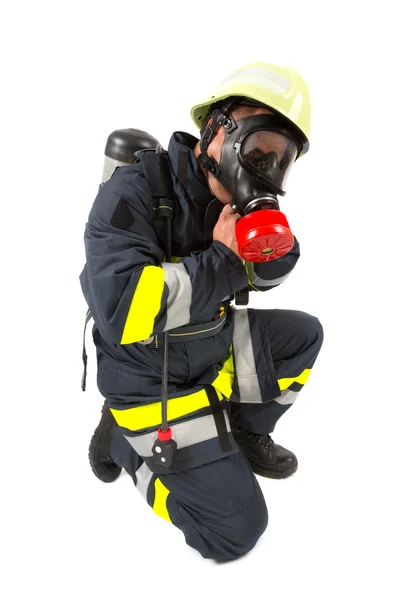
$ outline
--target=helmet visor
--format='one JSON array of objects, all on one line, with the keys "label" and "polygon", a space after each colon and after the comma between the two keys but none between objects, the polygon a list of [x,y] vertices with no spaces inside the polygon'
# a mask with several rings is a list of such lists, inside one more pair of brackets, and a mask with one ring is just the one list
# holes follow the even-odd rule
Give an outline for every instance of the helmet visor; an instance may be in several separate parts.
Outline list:
[{"label": "helmet visor", "polygon": [[260,130],[253,132],[246,136],[239,151],[240,159],[244,168],[254,174],[258,179],[270,184],[274,187],[284,191],[287,178],[290,168],[296,159],[298,152],[298,148],[294,141],[288,137],[280,133],[269,131]]}]

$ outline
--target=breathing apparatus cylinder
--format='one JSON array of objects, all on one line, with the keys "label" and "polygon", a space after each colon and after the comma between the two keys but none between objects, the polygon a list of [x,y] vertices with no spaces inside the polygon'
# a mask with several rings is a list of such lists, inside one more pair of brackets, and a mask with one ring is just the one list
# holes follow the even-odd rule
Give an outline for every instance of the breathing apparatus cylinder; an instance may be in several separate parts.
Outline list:
[{"label": "breathing apparatus cylinder", "polygon": [[[285,214],[280,211],[278,196],[284,196],[287,176],[292,164],[309,149],[310,105],[308,89],[302,77],[290,67],[281,67],[265,63],[253,63],[239,69],[227,77],[206,101],[193,107],[190,115],[201,130],[199,164],[219,180],[232,197],[232,207],[242,218],[236,223],[236,235],[240,257],[250,262],[263,262],[277,259],[290,251],[295,241]],[[206,151],[221,126],[225,131],[219,162]],[[236,121],[232,114],[243,106],[247,106],[264,110],[245,111],[245,116],[238,116]]]},{"label": "breathing apparatus cylinder", "polygon": [[121,166],[126,166],[135,162],[136,158],[135,152],[145,149],[156,148],[159,143],[156,139],[143,130],[129,128],[127,129],[119,129],[112,132],[108,137],[105,149],[105,156],[103,169],[102,184],[111,178],[117,168]]}]

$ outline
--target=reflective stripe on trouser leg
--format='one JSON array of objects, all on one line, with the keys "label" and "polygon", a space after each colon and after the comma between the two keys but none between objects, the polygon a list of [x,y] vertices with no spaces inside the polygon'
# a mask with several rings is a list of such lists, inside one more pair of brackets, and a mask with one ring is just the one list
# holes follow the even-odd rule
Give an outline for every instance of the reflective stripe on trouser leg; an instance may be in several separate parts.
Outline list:
[{"label": "reflective stripe on trouser leg", "polygon": [[152,476],[154,480],[154,475],[145,462],[144,462],[135,473],[136,477],[136,486],[138,490],[147,502],[148,500],[148,493],[151,482]]},{"label": "reflective stripe on trouser leg", "polygon": [[153,509],[156,514],[169,521],[171,521],[166,505],[167,498],[169,494],[169,491],[161,481],[149,468],[144,462],[135,473],[137,482],[136,487],[142,496]]},{"label": "reflective stripe on trouser leg", "polygon": [[[278,379],[278,383],[281,390],[281,395],[268,403],[268,414],[263,415],[262,423],[267,415],[268,424],[266,433],[272,433],[279,418],[290,408],[297,398],[299,393],[306,382],[311,371],[311,369],[306,369],[299,374],[299,376],[292,378],[282,378]],[[253,415],[254,420],[255,415]]]},{"label": "reflective stripe on trouser leg", "polygon": [[264,323],[259,319],[258,311],[254,309],[237,309],[234,313],[234,322],[233,343],[235,374],[235,381],[234,388],[237,402],[249,404],[257,404],[266,403],[280,395],[280,390],[277,380],[269,344],[268,333]]},{"label": "reflective stripe on trouser leg", "polygon": [[237,447],[231,432],[231,428],[226,408],[221,405],[220,411],[215,414],[211,412],[211,407],[207,408],[209,414],[200,414],[190,415],[184,422],[169,422],[172,432],[172,436],[177,445],[176,457],[173,467],[167,467],[155,461],[153,453],[153,446],[158,437],[157,428],[147,432],[139,432],[135,434],[126,430],[122,430],[123,436],[135,452],[143,458],[152,472],[166,474],[202,465],[210,460],[214,460],[237,451]]},{"label": "reflective stripe on trouser leg", "polygon": [[281,391],[281,395],[274,400],[281,405],[289,405],[293,404],[303,386],[306,382],[311,372],[310,368],[303,370],[297,377],[289,378],[284,378],[278,379],[278,383]]},{"label": "reflective stripe on trouser leg", "polygon": [[[253,343],[253,351],[256,362],[264,339],[267,345],[265,351],[272,356],[273,362],[272,370],[274,374],[278,389],[266,404],[243,404],[241,398],[240,405],[232,403],[231,417],[234,421],[234,428],[242,427],[254,433],[268,433],[272,432],[278,419],[284,414],[297,398],[298,394],[308,379],[323,342],[323,333],[322,326],[316,318],[301,311],[273,310],[255,310],[249,309],[250,325]],[[256,369],[260,380],[260,371]],[[259,385],[263,393],[263,385]]]},{"label": "reflective stripe on trouser leg", "polygon": [[[177,424],[169,422],[169,424],[173,430],[173,437],[176,442],[179,449],[187,448],[192,445],[207,441],[217,437],[217,429],[213,414],[206,415]],[[157,430],[147,433],[135,436],[124,436],[135,451],[141,456],[147,458],[152,457],[152,449],[158,435]],[[227,432],[231,431],[228,416],[224,414]]]},{"label": "reflective stripe on trouser leg", "polygon": [[[293,404],[303,386],[297,382],[293,382],[288,389],[281,391],[281,395],[272,400],[267,403],[250,405],[241,403],[239,404],[232,403],[232,418],[234,422],[233,428],[242,427],[257,434],[272,433],[278,420]],[[282,379],[277,381],[282,383],[286,379]]]},{"label": "reflective stripe on trouser leg", "polygon": [[124,436],[137,454],[144,458],[151,471],[165,474],[203,464],[209,460],[215,460],[228,453],[236,452],[237,448],[231,433],[231,428],[226,409],[227,399],[231,397],[234,373],[232,347],[221,367],[215,370],[210,382],[192,393],[168,399],[167,408],[168,422],[172,429],[173,438],[177,444],[177,452],[175,464],[173,469],[160,465],[154,461],[153,448],[158,428],[161,424],[161,402],[122,409],[110,409]]},{"label": "reflective stripe on trouser leg", "polygon": [[[255,404],[274,400],[283,405],[292,404],[301,388],[306,383],[319,350],[320,344],[316,353],[312,347],[295,354],[291,360],[280,361],[275,366],[269,343],[268,329],[266,325],[267,321],[261,317],[273,311],[263,311],[251,309],[240,309],[235,311],[234,319],[233,347],[234,351],[236,384],[240,403]],[[292,371],[290,377],[286,377],[288,368]]]},{"label": "reflective stripe on trouser leg", "polygon": [[129,471],[138,489],[154,512],[172,523],[183,532],[187,543],[208,558],[229,559],[236,558],[251,550],[267,525],[267,513],[263,496],[260,487],[243,455],[238,452],[234,454],[189,470],[164,476],[155,474],[147,466],[140,462],[138,456],[119,431],[115,448],[115,456],[122,465],[137,467]]},{"label": "reflective stripe on trouser leg", "polygon": [[234,317],[233,345],[235,364],[235,374],[240,398],[240,402],[255,403],[262,403],[262,398],[256,368],[250,326],[247,309],[235,310]]},{"label": "reflective stripe on trouser leg", "polygon": [[[159,426],[161,423],[161,402],[148,404],[124,409],[110,409],[116,421],[119,426],[134,432]],[[169,422],[188,416],[193,413],[209,407],[210,403],[205,388],[196,392],[168,399],[167,412],[167,418]],[[223,394],[217,389],[219,399],[223,401]]]},{"label": "reflective stripe on trouser leg", "polygon": [[[161,401],[121,409],[109,408],[119,426],[134,432],[155,427],[160,425],[161,413]],[[192,413],[211,407],[208,395],[204,385],[197,387],[197,391],[170,398],[168,398],[167,411],[167,418],[169,422],[188,416]],[[231,345],[227,356],[222,366],[218,371],[218,375],[210,383],[216,391],[220,401],[231,397],[234,376],[233,353]]]},{"label": "reflective stripe on trouser leg", "polygon": [[171,522],[171,519],[168,512],[166,504],[168,496],[170,492],[169,491],[159,478],[156,478],[154,482],[154,487],[155,493],[153,507],[154,512],[163,518]]},{"label": "reflective stripe on trouser leg", "polygon": [[111,446],[111,453],[113,458],[119,465],[124,467],[127,472],[132,478],[137,489],[142,496],[155,512],[164,518],[170,520],[166,505],[166,500],[169,492],[156,475],[149,468],[143,460],[127,441],[119,427],[114,430]]}]

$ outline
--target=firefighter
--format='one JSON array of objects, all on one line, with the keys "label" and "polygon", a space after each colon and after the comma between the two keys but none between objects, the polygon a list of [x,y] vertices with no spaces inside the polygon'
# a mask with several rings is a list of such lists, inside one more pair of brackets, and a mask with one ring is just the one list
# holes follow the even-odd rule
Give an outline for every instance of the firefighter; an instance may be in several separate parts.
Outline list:
[{"label": "firefighter", "polygon": [[[295,70],[264,63],[254,63],[237,69],[224,80],[206,101],[193,107],[191,114],[201,138],[175,131],[168,145],[168,161],[174,199],[174,215],[171,221],[171,256],[169,261],[154,227],[153,186],[141,160],[118,169],[99,191],[89,215],[84,234],[86,263],[80,277],[82,290],[94,320],[93,337],[97,352],[97,387],[105,399],[100,421],[90,442],[89,457],[93,472],[104,482],[114,481],[124,468],[153,510],[182,530],[187,543],[207,558],[230,560],[249,552],[267,527],[268,515],[264,498],[255,475],[278,479],[291,476],[298,468],[295,454],[272,441],[271,435],[279,418],[291,407],[309,376],[323,341],[323,329],[317,317],[295,310],[237,308],[232,302],[234,295],[247,287],[254,293],[265,292],[283,283],[297,263],[301,251],[294,235],[290,250],[275,259],[251,262],[244,260],[238,248],[237,223],[245,223],[248,214],[279,211],[279,196],[284,194],[288,174],[294,162],[309,150],[310,101],[306,83]],[[174,452],[171,461],[157,458],[163,413],[162,390],[165,344],[168,349],[167,401],[164,408]]]}]

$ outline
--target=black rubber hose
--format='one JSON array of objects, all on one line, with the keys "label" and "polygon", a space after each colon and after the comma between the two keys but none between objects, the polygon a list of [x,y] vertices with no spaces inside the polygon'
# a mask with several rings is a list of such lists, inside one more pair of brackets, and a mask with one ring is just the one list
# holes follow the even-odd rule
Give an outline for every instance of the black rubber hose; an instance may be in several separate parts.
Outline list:
[{"label": "black rubber hose", "polygon": [[[168,427],[167,411],[168,393],[168,360],[169,356],[168,353],[169,349],[168,338],[168,332],[164,331],[164,351],[163,368],[162,391],[162,431],[167,431]],[[171,262],[171,217],[165,217],[166,233],[166,262]]]}]

